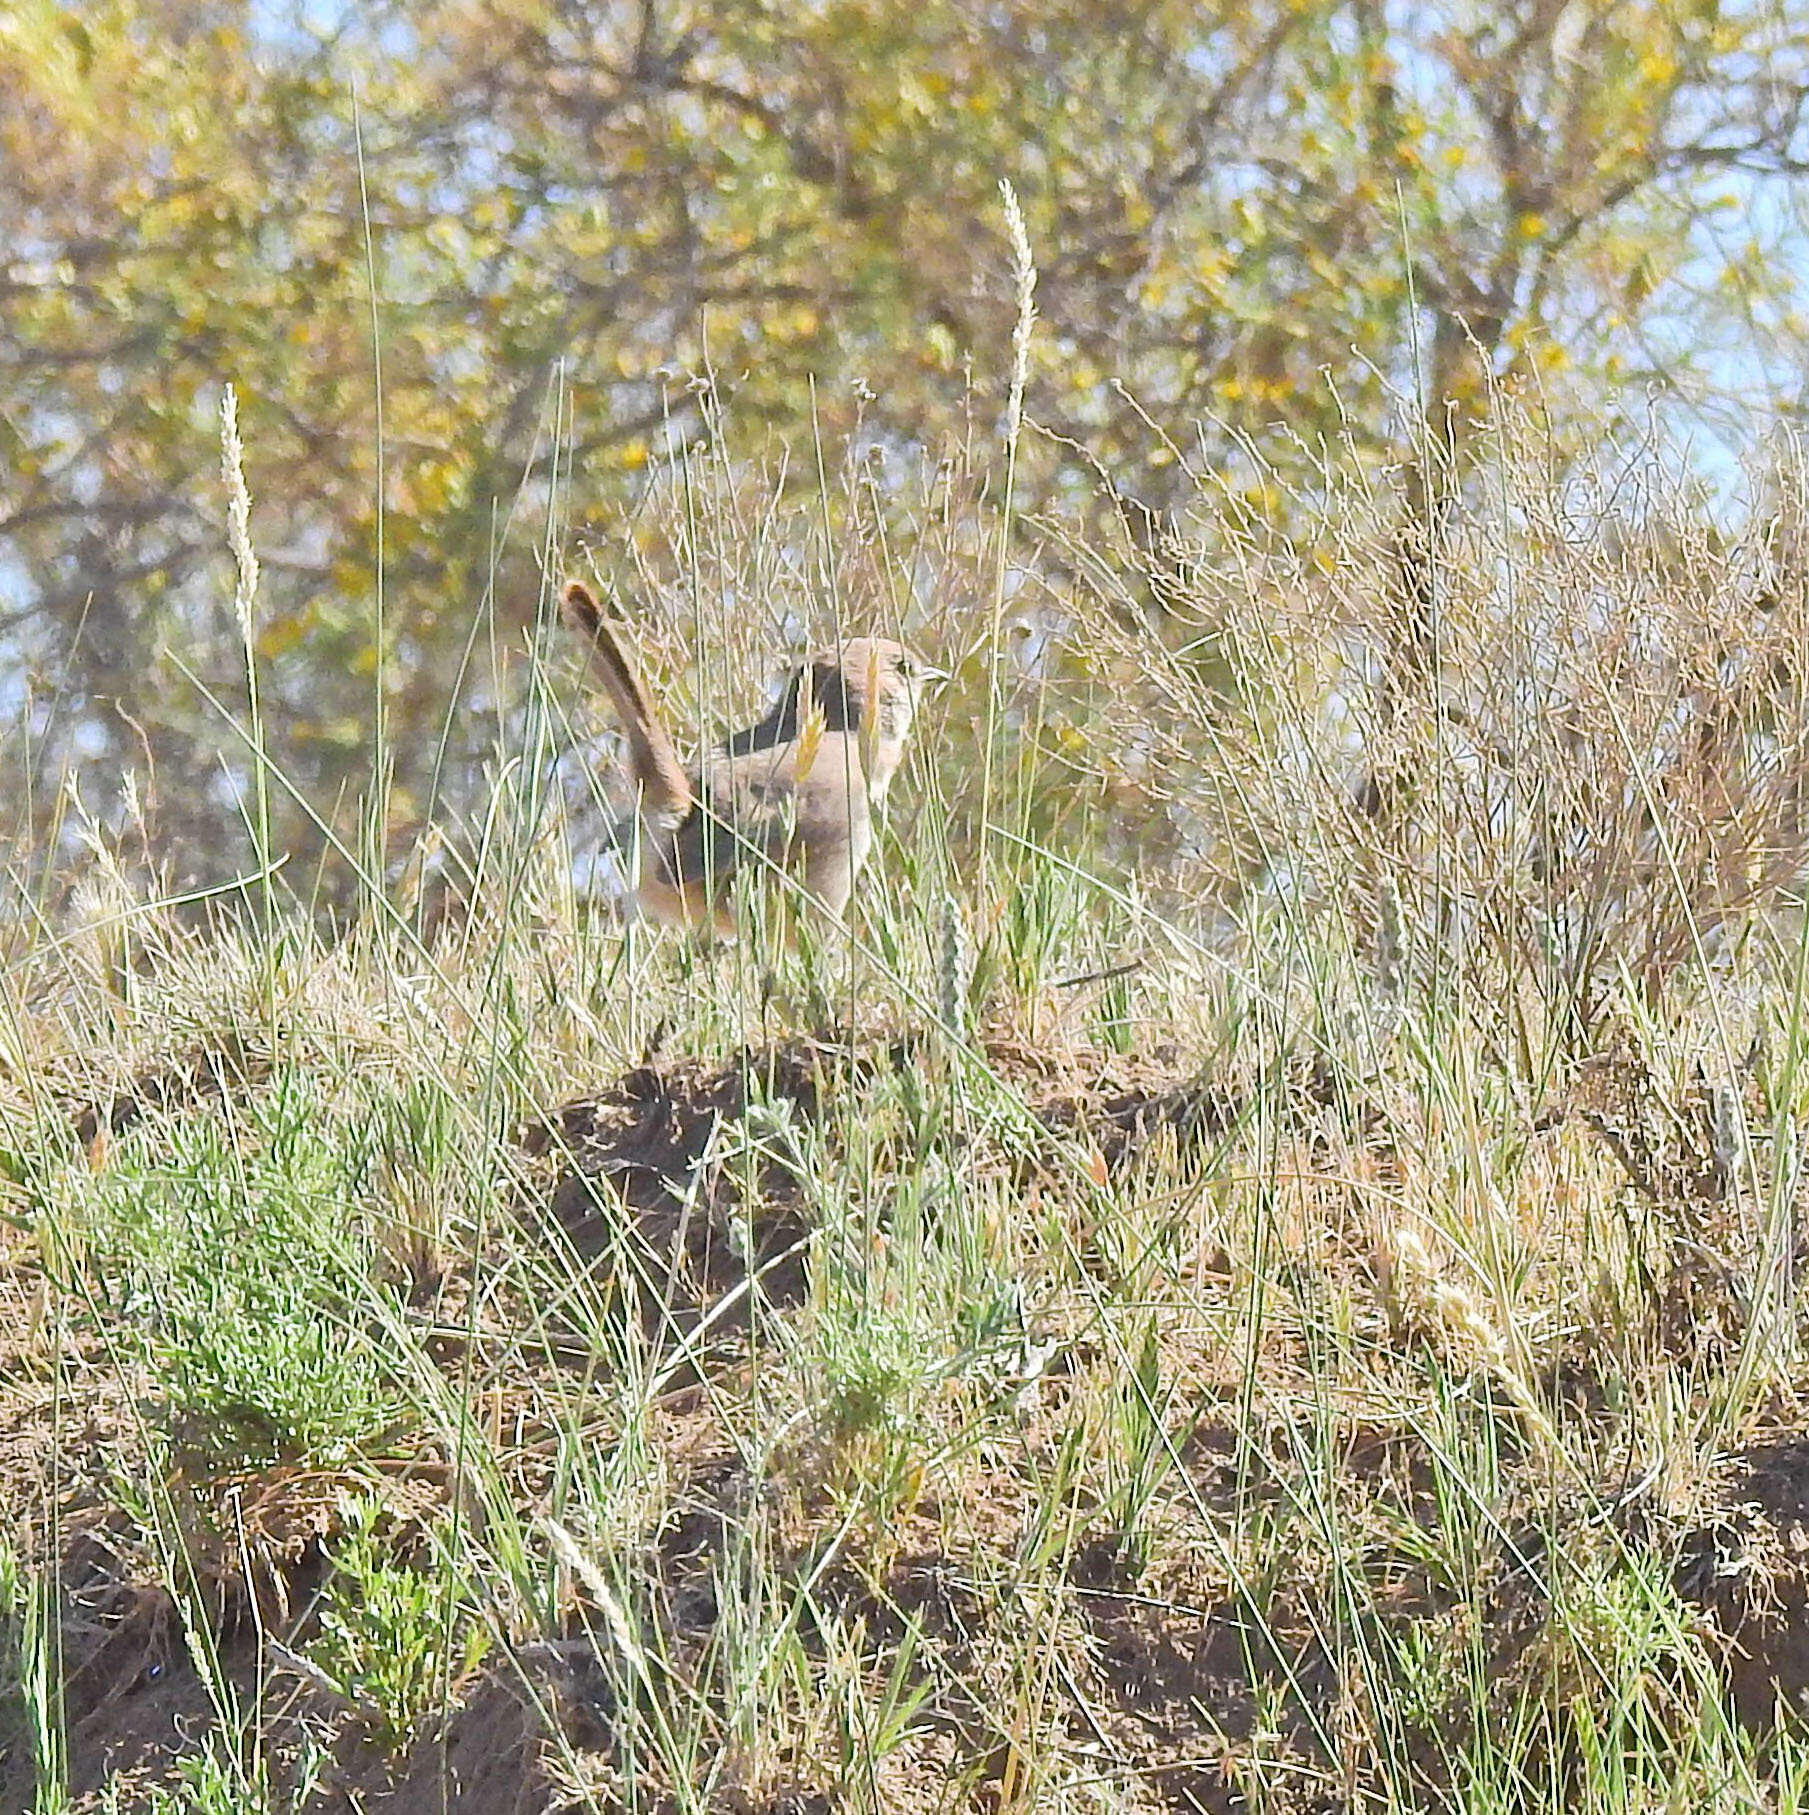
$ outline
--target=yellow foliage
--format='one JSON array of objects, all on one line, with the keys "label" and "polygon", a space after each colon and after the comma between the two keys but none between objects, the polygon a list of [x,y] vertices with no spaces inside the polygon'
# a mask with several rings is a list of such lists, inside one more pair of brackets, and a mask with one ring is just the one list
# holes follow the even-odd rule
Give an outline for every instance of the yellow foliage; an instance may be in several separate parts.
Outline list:
[{"label": "yellow foliage", "polygon": [[255,644],[257,656],[264,660],[276,659],[298,645],[303,640],[304,627],[300,614],[287,614],[270,620],[260,627]]}]

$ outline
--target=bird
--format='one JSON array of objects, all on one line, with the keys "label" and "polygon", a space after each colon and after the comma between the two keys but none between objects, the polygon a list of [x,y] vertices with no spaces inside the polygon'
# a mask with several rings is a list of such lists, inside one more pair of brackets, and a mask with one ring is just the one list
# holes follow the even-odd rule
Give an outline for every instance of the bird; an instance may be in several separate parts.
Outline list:
[{"label": "bird", "polygon": [[636,903],[645,917],[727,939],[737,932],[733,887],[749,871],[790,876],[808,902],[840,924],[873,840],[873,820],[903,760],[928,688],[946,678],[899,641],[855,636],[813,656],[791,676],[777,705],[761,721],[728,737],[690,766],[684,765],[631,655],[585,583],[571,579],[562,590],[562,619],[588,645],[626,737],[639,821]]}]

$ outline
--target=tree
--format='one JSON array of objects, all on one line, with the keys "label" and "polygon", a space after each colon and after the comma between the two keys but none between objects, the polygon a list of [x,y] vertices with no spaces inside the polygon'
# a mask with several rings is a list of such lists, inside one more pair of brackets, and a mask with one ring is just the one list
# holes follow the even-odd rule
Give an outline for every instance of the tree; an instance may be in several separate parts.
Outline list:
[{"label": "tree", "polygon": [[[1247,4],[834,0],[808,7],[743,0],[376,0],[320,28],[315,9],[230,0],[23,0],[0,23],[0,551],[10,694],[28,674],[68,700],[44,762],[95,749],[110,766],[156,751],[166,807],[220,816],[219,734],[173,657],[223,691],[237,684],[212,436],[220,383],[239,386],[264,579],[258,625],[276,754],[313,800],[351,802],[368,780],[378,679],[397,740],[397,811],[426,811],[474,616],[490,600],[508,647],[534,614],[548,509],[603,521],[661,463],[717,432],[694,381],[707,372],[741,449],[879,432],[906,448],[991,429],[1008,369],[1011,302],[995,187],[1008,174],[1023,196],[1041,271],[1031,415],[1051,432],[1030,446],[1020,493],[1029,504],[1091,509],[1100,483],[1145,548],[1158,550],[1190,495],[1184,449],[1280,512],[1329,442],[1383,462],[1429,447],[1446,463],[1494,385],[1549,381],[1553,406],[1594,407],[1615,388],[1659,384],[1687,399],[1758,367],[1729,348],[1742,323],[1801,341],[1793,264],[1769,257],[1757,202],[1800,177],[1805,156],[1803,20],[1739,6],[1268,0]],[[465,684],[467,700],[498,707],[515,684],[501,661]],[[473,719],[453,767],[473,768],[485,720]]]}]

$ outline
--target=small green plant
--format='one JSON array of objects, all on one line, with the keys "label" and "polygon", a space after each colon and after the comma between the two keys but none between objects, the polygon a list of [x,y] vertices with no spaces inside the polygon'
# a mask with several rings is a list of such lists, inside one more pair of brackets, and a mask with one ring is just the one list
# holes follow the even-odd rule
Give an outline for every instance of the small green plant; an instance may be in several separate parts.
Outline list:
[{"label": "small green plant", "polygon": [[332,1550],[332,1569],[320,1616],[320,1634],[310,1649],[311,1660],[368,1722],[376,1741],[391,1753],[404,1749],[425,1717],[450,1699],[484,1654],[488,1635],[444,1577],[397,1560],[383,1528],[383,1508],[375,1498],[359,1497],[342,1501],[343,1534]]},{"label": "small green plant", "polygon": [[217,1114],[197,1110],[133,1138],[99,1182],[91,1222],[99,1285],[143,1334],[148,1359],[166,1395],[173,1430],[186,1448],[251,1466],[274,1459],[337,1462],[374,1442],[396,1416],[375,1343],[360,1323],[365,1294],[373,1289],[368,1238],[347,1211],[361,1184],[313,1086],[297,1074],[279,1080],[235,1129]]},{"label": "small green plant", "polygon": [[881,1281],[867,1287],[876,1297],[863,1304],[856,1296],[828,1307],[818,1329],[819,1429],[829,1448],[838,1475],[882,1521],[914,1500],[921,1488],[930,1435],[923,1420],[935,1385],[946,1373],[946,1358],[920,1308],[885,1298]]},{"label": "small green plant", "polygon": [[175,1787],[155,1786],[149,1793],[147,1815],[276,1815],[277,1806],[273,1798],[266,1768],[260,1763],[249,1773],[210,1750],[178,1761]]}]

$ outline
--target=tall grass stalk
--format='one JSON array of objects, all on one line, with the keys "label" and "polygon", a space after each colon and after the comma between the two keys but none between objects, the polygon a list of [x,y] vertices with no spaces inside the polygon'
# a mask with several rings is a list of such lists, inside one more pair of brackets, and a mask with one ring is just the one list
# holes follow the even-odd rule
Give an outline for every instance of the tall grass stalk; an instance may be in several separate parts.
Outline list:
[{"label": "tall grass stalk", "polygon": [[381,307],[363,135],[361,110],[355,93],[352,98],[352,119],[364,247],[371,350],[373,412],[374,516],[373,572],[372,760],[362,830],[364,869],[382,888],[387,886],[391,766],[388,719],[387,550],[387,460]]},{"label": "tall grass stalk", "polygon": [[267,747],[257,649],[256,606],[260,572],[250,527],[251,502],[245,474],[236,389],[230,382],[223,389],[220,407],[222,471],[228,502],[228,538],[235,565],[233,608],[244,658],[253,789],[253,847],[257,871],[268,1035],[274,1046],[278,1030],[276,856],[272,846],[269,783],[270,754]]},{"label": "tall grass stalk", "polygon": [[[997,548],[991,592],[991,612],[986,654],[987,694],[979,808],[982,824],[990,826],[994,815],[994,768],[1001,731],[1005,606],[1010,569],[1015,490],[1035,315],[1036,268],[1028,231],[1016,192],[1008,178],[1000,178],[999,193],[1011,251],[1015,314],[1005,428],[1004,467],[996,534]],[[981,839],[978,856],[981,900],[986,901],[993,872],[990,836]]]}]

